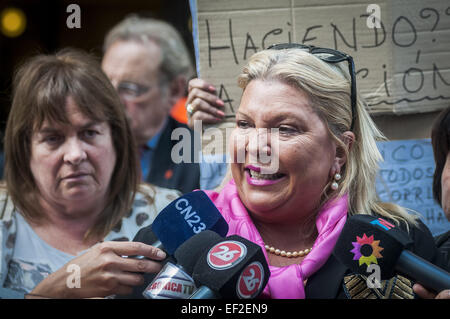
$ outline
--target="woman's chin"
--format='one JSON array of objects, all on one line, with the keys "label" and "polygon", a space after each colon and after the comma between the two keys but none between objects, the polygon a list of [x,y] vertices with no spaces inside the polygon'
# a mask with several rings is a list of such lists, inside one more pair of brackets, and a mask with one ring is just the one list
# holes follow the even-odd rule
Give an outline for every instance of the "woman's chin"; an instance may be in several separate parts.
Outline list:
[{"label": "woman's chin", "polygon": [[97,192],[93,189],[90,187],[79,186],[81,187],[72,188],[63,192],[61,195],[61,199],[62,197],[66,202],[74,201],[78,203],[78,205],[83,205],[84,201],[89,202],[93,201],[98,200],[99,196]]},{"label": "woman's chin", "polygon": [[262,215],[267,215],[271,214],[278,209],[279,209],[283,202],[275,199],[275,198],[267,196],[267,194],[258,194],[260,195],[247,196],[245,203],[246,208],[250,211],[255,214]]}]

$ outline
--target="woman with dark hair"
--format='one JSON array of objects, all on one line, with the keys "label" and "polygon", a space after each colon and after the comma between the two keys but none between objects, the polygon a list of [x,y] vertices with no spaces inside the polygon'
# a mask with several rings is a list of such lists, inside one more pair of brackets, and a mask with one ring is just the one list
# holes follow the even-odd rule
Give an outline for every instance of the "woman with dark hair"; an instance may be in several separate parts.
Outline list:
[{"label": "woman with dark hair", "polygon": [[[434,122],[431,135],[434,157],[436,166],[433,178],[433,194],[434,198],[441,206],[448,220],[450,221],[450,140],[450,107],[441,112]],[[446,256],[448,263],[448,268],[450,271],[450,230],[445,233],[440,235],[436,239],[437,245]]]},{"label": "woman with dark hair", "polygon": [[[178,196],[178,192],[140,183],[133,137],[123,107],[115,90],[95,59],[80,51],[64,50],[52,55],[40,55],[30,59],[15,74],[12,106],[7,123],[5,138],[5,184],[0,192],[0,286],[33,296],[60,298],[102,297],[114,294],[127,294],[144,280],[140,273],[159,271],[164,252],[151,246],[130,241],[139,228],[150,224],[161,209]],[[143,255],[150,259],[138,260],[122,256]],[[73,285],[68,284],[70,275],[76,275],[78,270],[79,278],[72,277]]]},{"label": "woman with dark hair", "polygon": [[[450,221],[450,134],[450,107],[441,112],[435,120],[432,127],[431,136],[431,142],[433,150],[435,163],[435,170],[433,178],[433,196],[436,201],[442,208],[448,220]],[[441,253],[443,262],[442,267],[450,272],[450,230],[438,236],[435,238],[436,244],[440,253]],[[434,293],[427,290],[422,286],[417,283],[414,288],[417,294],[424,298],[450,298],[450,290],[441,291],[436,297]]]}]

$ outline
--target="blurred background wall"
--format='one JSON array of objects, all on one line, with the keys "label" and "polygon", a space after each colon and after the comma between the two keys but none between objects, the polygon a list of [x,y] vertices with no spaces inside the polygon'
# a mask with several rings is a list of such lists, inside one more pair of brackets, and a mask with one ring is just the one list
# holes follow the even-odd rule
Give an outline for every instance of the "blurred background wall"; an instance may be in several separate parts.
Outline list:
[{"label": "blurred background wall", "polygon": [[[74,47],[86,50],[101,58],[103,38],[107,31],[126,16],[132,13],[165,20],[175,26],[183,36],[186,43],[191,52],[194,61],[191,21],[191,17],[188,0],[68,0],[0,0],[0,118],[1,148],[3,144],[3,134],[10,105],[11,81],[14,69],[28,57],[40,53],[51,53],[64,47]],[[75,11],[66,9],[73,3],[78,5],[81,13],[81,28],[68,28],[67,19]]]}]

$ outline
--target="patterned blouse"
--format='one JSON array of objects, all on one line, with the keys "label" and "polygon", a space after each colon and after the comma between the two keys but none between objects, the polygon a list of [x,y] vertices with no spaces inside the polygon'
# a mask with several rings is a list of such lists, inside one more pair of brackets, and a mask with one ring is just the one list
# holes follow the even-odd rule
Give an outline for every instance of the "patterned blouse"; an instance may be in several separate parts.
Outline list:
[{"label": "patterned blouse", "polygon": [[[52,247],[40,238],[16,209],[4,190],[0,195],[0,287],[12,289],[21,293],[28,293],[43,279],[76,257]],[[181,195],[178,191],[159,187],[148,184],[141,184],[130,211],[109,233],[103,241],[131,241],[140,228],[150,225],[161,210],[171,202]]]}]

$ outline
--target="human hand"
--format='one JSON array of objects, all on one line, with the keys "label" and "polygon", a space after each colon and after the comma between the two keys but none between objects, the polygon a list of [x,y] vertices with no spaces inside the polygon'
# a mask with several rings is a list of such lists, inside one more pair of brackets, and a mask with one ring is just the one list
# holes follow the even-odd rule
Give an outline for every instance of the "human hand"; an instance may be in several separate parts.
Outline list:
[{"label": "human hand", "polygon": [[[143,284],[144,280],[142,273],[155,273],[160,271],[162,267],[160,261],[165,259],[166,255],[163,251],[155,247],[138,242],[116,242],[111,241],[97,244],[92,247],[85,253],[75,258],[42,281],[31,291],[30,296],[41,296],[49,298],[82,298],[103,297],[115,294],[126,295],[131,293],[134,286]],[[79,287],[70,288],[68,283],[74,274],[69,270],[70,265],[75,265],[79,267],[80,271],[80,283]],[[150,259],[141,259],[125,258],[122,256],[132,256],[135,255],[141,255]]]},{"label": "human hand", "polygon": [[450,299],[450,289],[447,289],[442,291],[438,294],[427,289],[421,285],[417,283],[413,285],[413,290],[420,298],[425,299]]},{"label": "human hand", "polygon": [[215,88],[203,80],[198,78],[194,78],[189,81],[188,89],[189,93],[186,102],[186,106],[190,105],[194,112],[190,116],[188,111],[188,126],[192,129],[194,129],[194,120],[201,120],[203,124],[214,124],[223,121],[225,114],[223,111],[224,106],[224,102],[217,97]]}]

